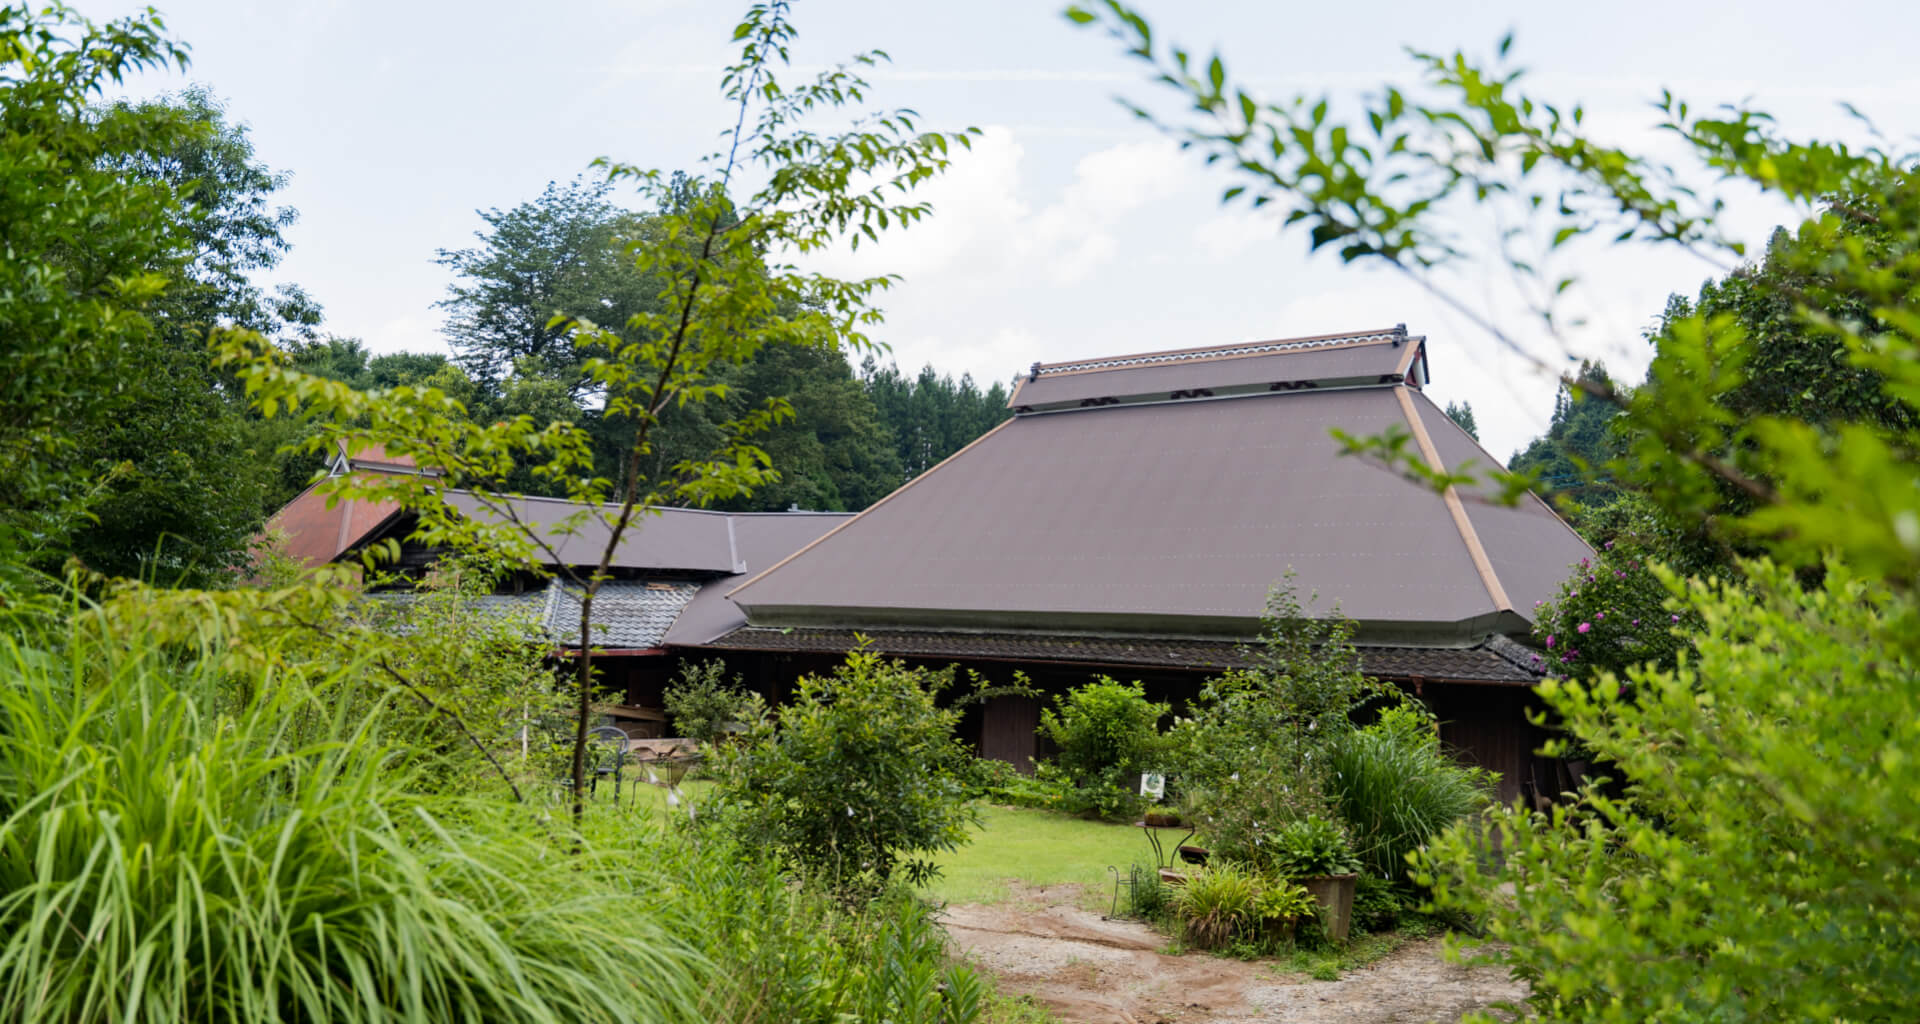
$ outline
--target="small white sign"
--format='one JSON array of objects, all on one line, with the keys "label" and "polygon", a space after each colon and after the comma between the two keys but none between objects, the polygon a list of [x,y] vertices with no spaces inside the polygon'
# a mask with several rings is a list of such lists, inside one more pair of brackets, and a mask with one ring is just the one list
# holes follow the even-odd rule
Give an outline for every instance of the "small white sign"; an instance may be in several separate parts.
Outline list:
[{"label": "small white sign", "polygon": [[1165,791],[1165,779],[1163,773],[1142,773],[1140,784],[1140,795],[1157,799],[1163,798]]}]

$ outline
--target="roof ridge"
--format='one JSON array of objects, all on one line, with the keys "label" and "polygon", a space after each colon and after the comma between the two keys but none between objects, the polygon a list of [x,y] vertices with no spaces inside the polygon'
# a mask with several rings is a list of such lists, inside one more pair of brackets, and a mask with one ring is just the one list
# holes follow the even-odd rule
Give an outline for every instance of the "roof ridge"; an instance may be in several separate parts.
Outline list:
[{"label": "roof ridge", "polygon": [[[774,511],[741,511],[665,505],[635,504],[635,514],[681,513],[730,518],[749,516],[764,516],[769,517],[794,516],[853,515],[857,513],[820,510],[793,509]],[[622,502],[589,503],[561,497],[519,493],[505,493],[482,491],[472,488],[444,488],[441,493],[452,495],[466,495],[483,494],[497,500],[538,502],[573,506],[577,508],[606,510],[622,508]]]},{"label": "roof ridge", "polygon": [[[1465,549],[1496,611],[1514,611],[1513,605],[1460,498],[1456,487],[1449,482],[1442,493],[1442,498]],[[1426,464],[1435,472],[1443,473],[1447,470],[1412,400],[1409,389],[1403,385],[1396,385],[1392,388],[1417,448]]]},{"label": "roof ridge", "polygon": [[1404,323],[1392,328],[1359,332],[1235,343],[1225,345],[1101,357],[1047,364],[1035,362],[1029,370],[1033,378],[1051,374],[1073,373],[1182,362],[1192,360],[1244,356],[1382,342],[1410,340]]}]

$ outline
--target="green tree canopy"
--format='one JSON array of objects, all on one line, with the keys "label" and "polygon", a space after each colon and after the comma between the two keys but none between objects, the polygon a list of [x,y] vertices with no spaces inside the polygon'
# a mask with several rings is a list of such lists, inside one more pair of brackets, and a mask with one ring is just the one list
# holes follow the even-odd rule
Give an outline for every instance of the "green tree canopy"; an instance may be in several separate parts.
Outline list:
[{"label": "green tree canopy", "polygon": [[1604,468],[1608,460],[1618,455],[1619,445],[1611,430],[1620,408],[1611,402],[1595,399],[1590,389],[1612,389],[1616,385],[1601,362],[1584,360],[1570,382],[1561,383],[1547,432],[1514,456],[1508,469],[1515,473],[1533,473],[1550,496],[1563,497],[1574,505],[1591,507],[1607,503],[1621,493]]},{"label": "green tree canopy", "polygon": [[128,177],[114,165],[132,154],[170,150],[195,134],[188,118],[178,109],[141,109],[100,117],[89,108],[104,88],[140,70],[184,64],[185,50],[163,37],[151,19],[127,19],[95,25],[63,7],[0,6],[0,242],[7,255],[0,262],[0,413],[0,565],[57,555],[99,493],[99,470],[81,441],[109,424],[137,399],[127,357],[153,343],[155,307],[188,259],[191,242],[174,191],[161,181]]},{"label": "green tree canopy", "polygon": [[281,232],[295,221],[296,212],[271,200],[288,180],[256,159],[246,126],[232,122],[213,95],[199,87],[172,97],[98,107],[90,115],[102,131],[115,122],[173,120],[184,128],[178,136],[110,154],[101,163],[124,180],[159,185],[173,197],[171,216],[187,248],[187,259],[173,267],[166,290],[149,308],[154,332],[124,350],[116,371],[126,403],[118,416],[86,425],[78,433],[79,445],[104,483],[87,522],[76,531],[65,551],[96,570],[114,575],[149,575],[170,582],[216,580],[244,563],[248,544],[267,514],[289,495],[283,477],[290,474],[277,450],[289,438],[284,428],[251,415],[233,379],[211,367],[206,339],[218,326],[246,327],[295,345],[310,337],[321,316],[318,306],[295,286],[268,295],[249,276],[276,265],[288,246]]},{"label": "green tree canopy", "polygon": [[449,315],[443,330],[463,368],[489,388],[515,375],[544,377],[561,383],[575,400],[594,388],[583,362],[592,355],[577,345],[570,318],[581,318],[622,330],[635,313],[658,311],[660,285],[637,272],[626,251],[642,228],[642,218],[610,202],[611,184],[577,179],[567,184],[549,183],[537,198],[504,211],[496,208],[478,212],[487,229],[476,233],[477,245],[460,250],[439,250],[438,262],[459,276],[439,305]]},{"label": "green tree canopy", "polygon": [[956,380],[940,373],[931,365],[924,366],[917,376],[907,377],[893,364],[882,365],[871,355],[862,365],[862,374],[867,390],[881,418],[891,430],[904,480],[916,477],[1009,417],[1007,388],[997,381],[983,392],[967,374]]},{"label": "green tree canopy", "polygon": [[1479,437],[1477,430],[1477,424],[1470,403],[1464,400],[1458,403],[1449,402],[1445,408],[1445,414],[1477,441]]}]

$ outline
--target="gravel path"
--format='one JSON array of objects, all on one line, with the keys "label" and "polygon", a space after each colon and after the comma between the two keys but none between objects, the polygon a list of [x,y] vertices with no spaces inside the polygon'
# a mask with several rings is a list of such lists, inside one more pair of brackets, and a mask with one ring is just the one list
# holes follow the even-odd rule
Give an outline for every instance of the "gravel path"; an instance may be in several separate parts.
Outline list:
[{"label": "gravel path", "polygon": [[1301,1024],[1419,1024],[1454,1021],[1465,1012],[1523,998],[1526,989],[1498,968],[1453,966],[1441,958],[1439,940],[1413,942],[1373,964],[1328,983],[1273,971],[1268,963],[1229,960],[1198,953],[1164,956],[1167,939],[1138,922],[1110,920],[1080,908],[1077,885],[1028,890],[1010,904],[949,906],[941,917],[958,952],[997,977],[1003,990],[1032,996],[1064,1021],[1091,1024],[1198,1024],[1205,1022],[1285,1022]]}]

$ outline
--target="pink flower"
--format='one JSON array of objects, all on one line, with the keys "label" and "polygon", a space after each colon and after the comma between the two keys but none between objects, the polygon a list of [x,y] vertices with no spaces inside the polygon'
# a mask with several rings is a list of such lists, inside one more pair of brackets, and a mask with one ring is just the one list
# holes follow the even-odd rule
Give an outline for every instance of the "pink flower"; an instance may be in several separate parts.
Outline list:
[{"label": "pink flower", "polygon": [[1552,649],[1555,644],[1555,638],[1552,634],[1546,637],[1545,644],[1548,649]]},{"label": "pink flower", "polygon": [[1596,620],[1604,620],[1606,612],[1600,612],[1595,615]]},{"label": "pink flower", "polygon": [[1591,627],[1591,623],[1581,622],[1577,628],[1577,631],[1582,634],[1588,633]]},{"label": "pink flower", "polygon": [[1673,614],[1671,617],[1673,623],[1678,623],[1680,620],[1680,616],[1677,614]]},{"label": "pink flower", "polygon": [[1631,625],[1637,628],[1640,624],[1640,620],[1636,618],[1637,619],[1632,620]]}]

